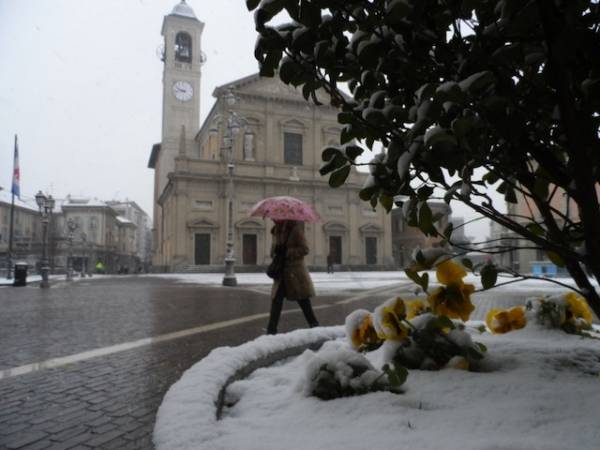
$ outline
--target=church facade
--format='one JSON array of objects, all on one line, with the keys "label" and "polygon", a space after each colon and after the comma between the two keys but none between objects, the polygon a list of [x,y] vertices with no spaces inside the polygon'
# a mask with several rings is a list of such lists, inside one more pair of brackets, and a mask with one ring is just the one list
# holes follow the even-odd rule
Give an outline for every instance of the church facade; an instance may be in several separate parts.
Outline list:
[{"label": "church facade", "polygon": [[335,108],[308,103],[298,91],[281,83],[278,79],[252,75],[217,87],[213,93],[216,101],[202,125],[199,124],[199,93],[202,63],[201,36],[204,25],[196,17],[189,5],[182,1],[164,20],[162,33],[165,40],[163,86],[163,123],[161,143],[153,146],[148,167],[155,169],[154,204],[154,250],[153,265],[160,271],[207,271],[222,268],[227,252],[228,237],[232,243],[236,267],[250,269],[269,264],[272,221],[249,216],[249,209],[260,200],[270,196],[291,195],[313,205],[324,222],[304,225],[310,251],[305,261],[313,268],[325,267],[328,254],[333,256],[335,263],[348,268],[380,268],[392,265],[391,219],[381,207],[375,211],[357,196],[367,176],[353,170],[344,186],[332,189],[318,171],[321,164],[321,149],[326,145],[339,143],[340,129]]}]

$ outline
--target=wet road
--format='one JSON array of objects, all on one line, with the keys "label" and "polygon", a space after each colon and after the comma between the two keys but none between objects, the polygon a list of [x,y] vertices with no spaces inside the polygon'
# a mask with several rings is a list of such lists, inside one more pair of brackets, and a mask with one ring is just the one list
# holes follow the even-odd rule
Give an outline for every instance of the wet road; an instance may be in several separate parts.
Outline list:
[{"label": "wet road", "polygon": [[[59,283],[47,291],[31,286],[23,288],[0,288],[0,445],[0,449],[82,449],[89,448],[152,449],[151,437],[156,411],[168,387],[176,381],[187,368],[218,346],[239,344],[263,334],[269,307],[268,287],[262,286],[246,286],[239,288],[211,287],[176,283],[165,279],[129,277],[80,281],[71,284]],[[362,292],[343,291],[317,297],[314,302],[316,313],[323,325],[341,324],[347,314],[358,307],[372,308],[392,295],[394,289],[385,288]],[[287,303],[279,326],[282,332],[305,326],[304,319],[294,303]],[[40,368],[38,364],[69,356],[73,358],[60,360],[54,368]],[[105,353],[98,356],[88,352],[102,348]],[[9,371],[20,367],[20,375]],[[162,337],[153,341],[145,339],[150,337]]]}]

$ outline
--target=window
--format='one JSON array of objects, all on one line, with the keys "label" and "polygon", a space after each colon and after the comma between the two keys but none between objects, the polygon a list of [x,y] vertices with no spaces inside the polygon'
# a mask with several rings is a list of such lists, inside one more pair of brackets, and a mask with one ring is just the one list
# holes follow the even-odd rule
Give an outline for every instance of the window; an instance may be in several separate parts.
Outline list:
[{"label": "window", "polygon": [[284,132],[284,163],[291,165],[302,165],[302,135],[297,133]]},{"label": "window", "polygon": [[194,203],[194,207],[195,209],[206,210],[212,210],[213,208],[213,202],[209,200],[195,200]]},{"label": "window", "polygon": [[340,206],[329,206],[328,209],[330,215],[343,215],[343,208]]},{"label": "window", "polygon": [[192,59],[192,41],[191,36],[187,33],[183,32],[179,32],[176,36],[175,43],[175,59],[178,61],[191,63]]}]

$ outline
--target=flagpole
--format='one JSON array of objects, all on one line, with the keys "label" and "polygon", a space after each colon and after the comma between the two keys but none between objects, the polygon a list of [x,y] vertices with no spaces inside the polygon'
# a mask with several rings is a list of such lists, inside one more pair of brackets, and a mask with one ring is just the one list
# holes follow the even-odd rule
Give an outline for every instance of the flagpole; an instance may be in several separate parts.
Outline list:
[{"label": "flagpole", "polygon": [[[12,279],[12,258],[13,244],[14,222],[15,193],[14,187],[10,189],[12,193],[11,198],[10,223],[9,226],[9,242],[7,258],[7,279]],[[15,134],[15,152],[18,147],[17,138],[17,134]],[[13,183],[14,181],[14,173],[13,174]],[[14,171],[14,166],[12,170]]]}]

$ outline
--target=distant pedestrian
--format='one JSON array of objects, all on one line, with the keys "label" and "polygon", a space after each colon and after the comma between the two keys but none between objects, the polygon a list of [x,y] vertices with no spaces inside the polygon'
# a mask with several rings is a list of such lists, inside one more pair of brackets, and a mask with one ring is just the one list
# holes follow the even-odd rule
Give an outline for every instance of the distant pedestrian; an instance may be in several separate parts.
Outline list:
[{"label": "distant pedestrian", "polygon": [[96,270],[97,273],[102,274],[105,272],[105,268],[104,264],[100,261],[98,261],[95,266]]},{"label": "distant pedestrian", "polygon": [[334,255],[330,252],[327,257],[327,273],[334,273],[334,259],[335,261]]},{"label": "distant pedestrian", "polygon": [[271,297],[272,302],[269,321],[267,328],[267,334],[276,334],[284,299],[297,301],[309,326],[314,327],[319,325],[312,308],[310,298],[315,296],[315,290],[309,273],[304,262],[304,256],[308,254],[309,250],[304,233],[304,223],[300,221],[286,220],[275,220],[275,224],[271,231],[272,237],[271,257],[274,257],[275,253],[281,249],[285,249],[285,257],[282,275],[273,282]]}]

